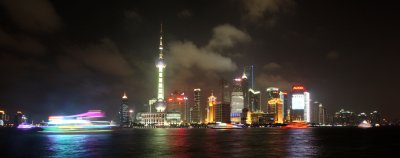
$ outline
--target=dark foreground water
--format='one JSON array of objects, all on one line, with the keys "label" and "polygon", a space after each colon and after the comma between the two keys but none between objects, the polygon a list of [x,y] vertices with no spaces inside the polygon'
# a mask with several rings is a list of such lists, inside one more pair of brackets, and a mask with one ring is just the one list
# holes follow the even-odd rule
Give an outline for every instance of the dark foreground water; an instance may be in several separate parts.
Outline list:
[{"label": "dark foreground water", "polygon": [[96,134],[43,134],[39,133],[31,134],[0,134],[0,157],[118,157],[227,157],[338,157],[381,157],[384,155],[391,155],[395,157],[400,149],[400,128],[377,128],[369,129],[347,128],[319,128],[297,129],[264,128],[260,129],[236,129],[226,130],[204,129],[126,129],[108,133]]}]

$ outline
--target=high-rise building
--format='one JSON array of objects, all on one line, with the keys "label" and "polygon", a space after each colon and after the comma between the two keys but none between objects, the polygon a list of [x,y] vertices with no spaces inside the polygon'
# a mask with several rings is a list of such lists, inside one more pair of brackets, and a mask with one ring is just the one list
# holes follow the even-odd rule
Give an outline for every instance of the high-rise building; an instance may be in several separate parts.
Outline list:
[{"label": "high-rise building", "polygon": [[314,124],[318,124],[319,120],[319,107],[320,103],[317,101],[315,101],[311,103],[310,106],[310,111],[311,111],[310,115],[311,119],[310,117],[310,123]]},{"label": "high-rise building", "polygon": [[263,109],[263,111],[269,114],[274,114],[276,113],[277,105],[274,103],[277,103],[280,98],[279,89],[274,87],[270,87],[266,89],[267,94],[266,97],[266,101],[267,103],[265,109]]},{"label": "high-rise building", "polygon": [[248,102],[250,112],[260,112],[261,110],[261,95],[260,91],[256,91],[250,88],[248,91],[248,96],[249,100],[248,98],[249,104]]},{"label": "high-rise building", "polygon": [[285,124],[286,123],[290,122],[291,109],[292,109],[290,104],[289,101],[288,93],[285,91],[281,91],[280,94],[281,99],[283,102],[283,107],[284,115],[283,113],[284,117],[283,115],[284,119]]},{"label": "high-rise building", "polygon": [[241,79],[241,87],[243,94],[244,104],[244,108],[247,108],[249,111],[250,107],[249,102],[250,104],[249,97],[249,82],[245,72],[244,71]]},{"label": "high-rise building", "polygon": [[207,121],[205,122],[210,123],[214,123],[215,121],[215,111],[216,99],[217,99],[213,94],[212,92],[210,97],[208,97],[208,102],[207,117]]},{"label": "high-rise building", "polygon": [[307,122],[311,122],[311,107],[310,103],[311,103],[310,97],[310,93],[308,92],[304,92],[305,105],[304,114],[304,120]]},{"label": "high-rise building", "polygon": [[17,111],[16,116],[15,114],[14,119],[13,126],[15,127],[19,127],[17,126],[24,122],[23,116],[24,118],[24,116],[21,111]]},{"label": "high-rise building", "polygon": [[125,92],[122,97],[122,102],[119,109],[119,119],[120,127],[128,127],[129,125],[129,111],[128,102],[128,98]]},{"label": "high-rise building", "polygon": [[176,113],[180,115],[180,120],[184,122],[189,122],[189,112],[188,103],[188,99],[185,95],[184,92],[174,91],[176,92],[171,93],[169,97],[168,98],[167,107],[166,109],[167,113]]},{"label": "high-rise building", "polygon": [[201,90],[202,89],[196,88],[198,89],[194,89],[194,104],[191,109],[190,112],[190,122],[193,123],[200,123],[202,122],[202,118],[201,115],[202,115],[201,111],[201,109],[202,111],[200,102],[201,100],[200,96]]},{"label": "high-rise building", "polygon": [[228,103],[224,103],[220,102],[215,105],[215,122],[229,123],[231,122],[230,119],[230,104]]},{"label": "high-rise building", "polygon": [[327,123],[326,114],[326,110],[321,103],[318,105],[318,124],[321,125],[326,125]]},{"label": "high-rise building", "polygon": [[321,102],[315,101],[311,104],[310,109],[311,113],[310,114],[310,123],[312,123],[318,125],[324,125],[328,124],[327,112],[326,109]]},{"label": "high-rise building", "polygon": [[156,62],[156,66],[158,69],[158,91],[157,96],[158,104],[157,102],[155,109],[156,107],[157,112],[164,112],[164,111],[166,108],[166,106],[164,98],[164,70],[166,66],[166,63],[164,62],[163,53],[162,29],[162,25],[161,24],[160,38],[159,53],[159,57]]},{"label": "high-rise building", "polygon": [[254,66],[252,65],[250,66],[245,66],[244,68],[244,72],[248,80],[248,87],[252,89],[253,89],[257,88],[255,86],[254,78],[255,80],[254,73]]},{"label": "high-rise building", "polygon": [[278,88],[273,87],[269,87],[266,91],[267,91],[267,113],[269,116],[273,116],[274,123],[283,123],[284,115],[284,106],[283,102],[284,98],[283,94],[280,92]]},{"label": "high-rise building", "polygon": [[233,87],[231,99],[231,123],[241,123],[241,119],[242,111],[245,107],[244,106],[244,100],[242,86],[242,79],[240,78],[236,78],[233,83]]},{"label": "high-rise building", "polygon": [[310,93],[306,91],[305,87],[300,85],[296,85],[292,87],[292,116],[291,120],[294,121],[299,121],[310,122],[311,116],[311,114],[310,109],[311,111],[310,104]]},{"label": "high-rise building", "polygon": [[220,98],[222,99],[220,99],[222,103],[226,103],[230,104],[231,100],[230,95],[231,95],[230,91],[230,87],[228,81],[224,79],[221,79],[221,84],[220,82],[221,86],[220,84],[221,88],[221,94]]}]

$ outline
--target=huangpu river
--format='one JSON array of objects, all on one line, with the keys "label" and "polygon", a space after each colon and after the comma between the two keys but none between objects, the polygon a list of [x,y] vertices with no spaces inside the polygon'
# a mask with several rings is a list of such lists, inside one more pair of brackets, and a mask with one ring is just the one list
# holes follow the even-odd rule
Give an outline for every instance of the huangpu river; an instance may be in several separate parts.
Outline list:
[{"label": "huangpu river", "polygon": [[371,128],[367,129],[353,128],[319,128],[297,129],[265,128],[230,129],[196,129],[176,128],[174,129],[155,128],[151,129],[120,129],[112,132],[104,133],[66,134],[22,133],[15,134],[11,133],[4,133],[0,134],[0,157],[88,157],[92,158],[105,157],[227,157],[338,157],[382,157],[382,155],[393,155],[395,158],[400,148],[400,128]]}]

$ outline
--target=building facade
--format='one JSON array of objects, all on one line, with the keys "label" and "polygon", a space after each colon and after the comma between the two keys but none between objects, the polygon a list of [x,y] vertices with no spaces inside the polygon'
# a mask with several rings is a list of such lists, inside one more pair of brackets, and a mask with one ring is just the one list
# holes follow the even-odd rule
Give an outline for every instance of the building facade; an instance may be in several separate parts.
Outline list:
[{"label": "building facade", "polygon": [[120,127],[129,127],[130,125],[129,113],[128,98],[125,92],[122,97],[122,102],[119,109],[119,119]]},{"label": "building facade", "polygon": [[276,123],[283,123],[284,121],[284,95],[278,88],[272,87],[270,87],[266,89],[267,95],[267,101],[266,99],[267,105],[267,112],[268,116],[273,116],[273,122]]},{"label": "building facade", "polygon": [[296,85],[292,87],[292,115],[291,120],[294,121],[298,121],[311,122],[311,116],[310,97],[310,93],[306,91],[305,87],[300,85]]},{"label": "building facade", "polygon": [[152,113],[148,112],[143,112],[145,113],[138,113],[136,117],[136,122],[137,122],[146,126],[165,126],[167,124],[166,121],[166,113],[160,112],[156,112]]},{"label": "building facade", "polygon": [[241,78],[237,78],[235,79],[234,79],[232,92],[231,99],[231,123],[241,123],[241,119],[242,111],[244,108],[244,99],[242,87],[241,88],[242,83],[242,79]]},{"label": "building facade", "polygon": [[208,97],[208,102],[207,117],[207,121],[205,122],[210,123],[214,123],[215,121],[215,111],[216,99],[217,99],[213,94],[212,92],[210,97]]},{"label": "building facade", "polygon": [[252,112],[260,112],[261,110],[261,95],[260,91],[256,91],[252,89],[249,89],[248,94],[249,101],[248,106],[249,104],[249,110]]},{"label": "building facade", "polygon": [[190,110],[190,122],[193,123],[202,123],[202,119],[201,106],[201,89],[197,88],[198,89],[194,89],[194,103]]},{"label": "building facade", "polygon": [[228,103],[224,103],[220,102],[215,105],[215,122],[229,123],[231,122],[230,119],[230,109],[231,111],[230,104]]},{"label": "building facade", "polygon": [[172,113],[179,114],[180,116],[180,120],[184,122],[189,122],[189,110],[188,99],[185,95],[184,92],[174,91],[176,92],[171,93],[169,97],[168,98],[166,110],[167,113]]}]

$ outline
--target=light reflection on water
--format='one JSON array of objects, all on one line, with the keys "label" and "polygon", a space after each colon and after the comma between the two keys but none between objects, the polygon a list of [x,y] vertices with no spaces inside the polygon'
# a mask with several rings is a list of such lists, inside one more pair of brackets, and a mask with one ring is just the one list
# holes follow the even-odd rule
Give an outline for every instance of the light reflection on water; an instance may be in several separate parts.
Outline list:
[{"label": "light reflection on water", "polygon": [[71,157],[92,156],[101,155],[101,151],[103,146],[102,145],[103,141],[107,141],[111,135],[107,134],[65,134],[67,135],[59,134],[48,134],[50,135],[45,135],[47,139],[48,143],[44,145],[45,151],[43,156],[54,157]]},{"label": "light reflection on water", "polygon": [[6,152],[0,152],[0,157],[227,157],[323,157],[336,156],[340,157],[355,156],[379,156],[379,153],[386,153],[396,149],[400,148],[400,140],[398,136],[400,129],[375,129],[367,130],[334,128],[284,129],[276,128],[266,128],[262,129],[244,129],[226,130],[204,129],[125,129],[103,134],[22,134],[0,135],[0,148]]}]

